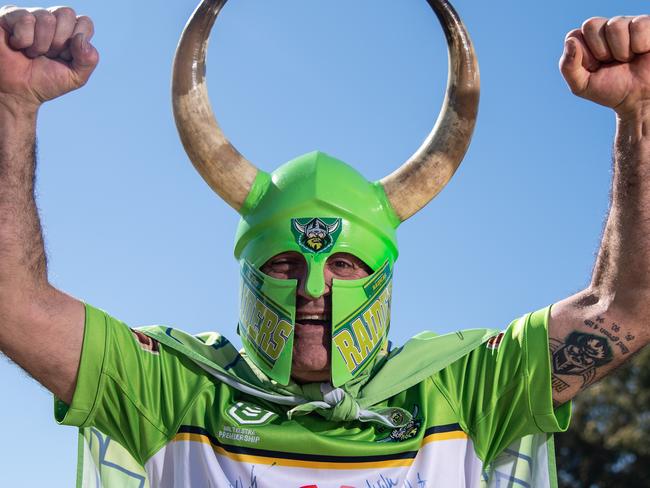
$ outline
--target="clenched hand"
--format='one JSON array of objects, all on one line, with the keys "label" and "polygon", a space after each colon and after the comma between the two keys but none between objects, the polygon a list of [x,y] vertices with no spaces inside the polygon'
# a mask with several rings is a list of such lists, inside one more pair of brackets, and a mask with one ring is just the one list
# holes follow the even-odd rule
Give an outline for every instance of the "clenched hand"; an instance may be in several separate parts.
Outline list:
[{"label": "clenched hand", "polygon": [[54,7],[47,9],[27,9],[10,6],[0,8],[0,87],[0,103],[12,105],[16,103],[25,106],[37,107],[42,103],[78,88],[85,84],[98,62],[98,51],[89,43],[93,33],[93,23],[88,17],[76,15],[75,11],[67,7]]},{"label": "clenched hand", "polygon": [[644,15],[635,17],[620,16],[609,19],[597,17],[589,19],[580,28],[569,32],[566,38],[564,52],[560,61],[560,69],[572,92],[579,96],[614,109],[620,115],[637,110],[640,105],[650,102],[650,16]]}]

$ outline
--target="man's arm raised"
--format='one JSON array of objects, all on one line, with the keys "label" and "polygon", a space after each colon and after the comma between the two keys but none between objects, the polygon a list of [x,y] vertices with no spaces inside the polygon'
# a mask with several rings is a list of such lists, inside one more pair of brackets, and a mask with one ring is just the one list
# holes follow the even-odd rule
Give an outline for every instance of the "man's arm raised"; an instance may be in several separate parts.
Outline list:
[{"label": "man's arm raised", "polygon": [[590,286],[585,290],[554,305],[552,309],[549,330],[554,401],[559,404],[566,402],[584,388],[619,366],[650,341],[650,15],[637,17],[593,18],[568,34],[560,68],[572,92],[579,96],[614,109],[617,119],[617,127],[614,151],[614,167],[610,210],[595,265]]},{"label": "man's arm raised", "polygon": [[74,392],[83,336],[84,306],[79,301],[55,289],[48,283],[46,258],[38,213],[34,199],[36,121],[38,109],[42,103],[80,87],[87,81],[98,61],[98,53],[89,41],[93,33],[93,23],[86,17],[78,17],[72,9],[61,7],[49,9],[22,9],[15,7],[2,7],[0,14],[0,350],[61,399],[69,403]]}]

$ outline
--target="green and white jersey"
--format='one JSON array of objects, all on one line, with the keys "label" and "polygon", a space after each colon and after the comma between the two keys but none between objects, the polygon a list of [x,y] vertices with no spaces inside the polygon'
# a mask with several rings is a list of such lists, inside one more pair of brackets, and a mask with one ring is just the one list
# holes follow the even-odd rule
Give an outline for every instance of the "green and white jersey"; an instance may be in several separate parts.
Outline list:
[{"label": "green and white jersey", "polygon": [[[488,485],[485,467],[504,462],[496,457],[524,435],[565,430],[568,424],[569,406],[553,411],[547,333],[548,308],[514,321],[506,330],[419,383],[385,400],[380,406],[399,407],[412,413],[412,420],[402,427],[391,428],[372,422],[328,420],[315,413],[288,419],[287,407],[245,394],[210,375],[190,358],[88,305],[84,341],[76,391],[71,406],[55,402],[55,415],[60,423],[84,427],[81,454],[96,459],[95,468],[81,466],[79,475],[87,486],[217,487],[374,488],[403,487],[479,487]],[[549,465],[533,466],[524,454],[511,450],[511,456],[516,464],[491,474],[489,483],[495,486],[531,486],[519,483],[520,472],[528,469],[526,484],[538,478],[549,484]],[[126,448],[133,461],[116,462]],[[546,445],[528,447],[528,452],[546,450]],[[175,330],[165,329],[172,340]],[[245,360],[238,355],[232,363]]]}]

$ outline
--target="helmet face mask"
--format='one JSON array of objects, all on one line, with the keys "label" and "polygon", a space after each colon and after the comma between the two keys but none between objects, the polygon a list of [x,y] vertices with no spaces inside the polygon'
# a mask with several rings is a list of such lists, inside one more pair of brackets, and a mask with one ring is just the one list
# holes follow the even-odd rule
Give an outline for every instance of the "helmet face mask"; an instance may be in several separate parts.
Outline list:
[{"label": "helmet face mask", "polygon": [[293,339],[296,315],[297,280],[281,280],[262,273],[261,268],[269,259],[286,252],[297,252],[305,259],[307,270],[303,292],[316,299],[326,293],[325,272],[328,258],[340,252],[352,254],[368,265],[374,272],[365,278],[351,280],[333,279],[331,285],[331,381],[337,387],[357,376],[375,361],[378,351],[386,345],[390,318],[390,283],[393,265],[397,256],[395,229],[398,223],[379,188],[346,164],[322,153],[314,152],[293,160],[276,170],[266,182],[259,200],[241,220],[236,239],[235,256],[240,260],[242,273],[241,306],[239,330],[247,355],[265,374],[282,384],[288,384],[291,374]]},{"label": "helmet face mask", "polygon": [[248,357],[268,376],[282,384],[288,384],[291,372],[295,319],[297,279],[284,280],[271,277],[254,268],[244,258],[241,262],[240,310],[238,331]]},{"label": "helmet face mask", "polygon": [[383,266],[368,277],[356,280],[333,280],[332,289],[332,342],[331,361],[332,383],[336,388],[349,381],[374,364],[380,351],[387,349],[390,324],[390,313],[392,286],[392,263],[387,260]]},{"label": "helmet face mask", "polygon": [[[351,280],[333,279],[331,286],[331,382],[337,387],[356,377],[374,363],[379,352],[386,349],[390,320],[390,307],[392,287],[392,266],[387,260],[385,265],[367,277]],[[260,370],[280,384],[288,384],[291,376],[296,318],[296,302],[298,281],[294,279],[280,279],[272,277],[254,268],[244,258],[241,262],[241,303],[238,329],[247,355]],[[317,274],[316,269],[308,274]]]}]

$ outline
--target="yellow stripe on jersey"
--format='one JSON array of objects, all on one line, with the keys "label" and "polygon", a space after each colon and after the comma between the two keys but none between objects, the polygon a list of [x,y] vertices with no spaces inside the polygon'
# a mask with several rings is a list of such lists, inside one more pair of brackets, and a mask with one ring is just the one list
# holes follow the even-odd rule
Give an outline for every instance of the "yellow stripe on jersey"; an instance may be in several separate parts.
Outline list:
[{"label": "yellow stripe on jersey", "polygon": [[[409,467],[413,464],[415,457],[403,459],[381,460],[362,462],[341,462],[304,460],[280,458],[271,456],[263,456],[230,452],[223,447],[213,443],[207,435],[192,433],[178,433],[171,442],[195,442],[211,446],[215,453],[226,457],[234,461],[252,464],[258,464],[320,469],[335,469],[339,470],[354,469],[388,468],[393,467]],[[453,440],[468,440],[467,434],[462,431],[450,431],[452,432],[433,433],[427,436],[422,440],[421,447],[434,442]]]}]

